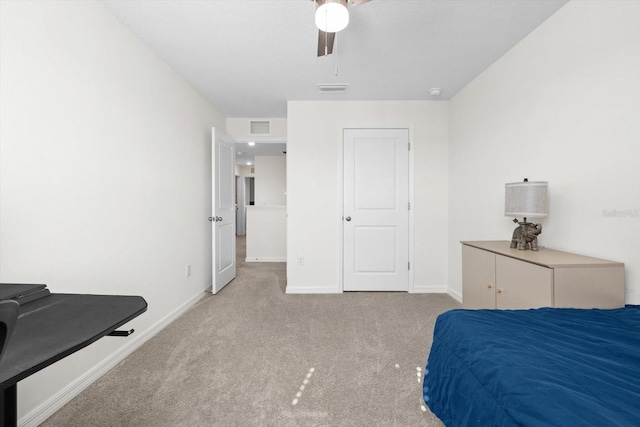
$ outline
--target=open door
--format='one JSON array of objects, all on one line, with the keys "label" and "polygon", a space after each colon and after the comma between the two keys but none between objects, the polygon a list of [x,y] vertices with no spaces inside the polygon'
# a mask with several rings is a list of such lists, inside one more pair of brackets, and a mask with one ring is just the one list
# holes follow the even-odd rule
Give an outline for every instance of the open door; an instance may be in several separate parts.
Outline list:
[{"label": "open door", "polygon": [[212,215],[209,219],[212,223],[212,269],[212,292],[215,294],[236,277],[235,234],[235,202],[234,198],[235,158],[234,142],[228,137],[212,127]]}]

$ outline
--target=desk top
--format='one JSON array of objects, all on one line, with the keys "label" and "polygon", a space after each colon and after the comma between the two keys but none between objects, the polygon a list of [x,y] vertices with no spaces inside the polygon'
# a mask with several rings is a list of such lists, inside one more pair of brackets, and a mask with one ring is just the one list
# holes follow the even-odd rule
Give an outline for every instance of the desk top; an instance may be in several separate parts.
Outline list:
[{"label": "desk top", "polygon": [[6,388],[65,357],[85,347],[111,332],[146,311],[147,303],[142,297],[134,296],[90,295],[74,294],[53,294],[21,306],[14,331],[0,364],[0,388]]},{"label": "desk top", "polygon": [[526,250],[521,250],[510,248],[511,241],[462,241],[461,244],[485,250],[509,257],[550,268],[595,267],[624,267],[623,263],[591,257],[540,247],[538,251]]}]

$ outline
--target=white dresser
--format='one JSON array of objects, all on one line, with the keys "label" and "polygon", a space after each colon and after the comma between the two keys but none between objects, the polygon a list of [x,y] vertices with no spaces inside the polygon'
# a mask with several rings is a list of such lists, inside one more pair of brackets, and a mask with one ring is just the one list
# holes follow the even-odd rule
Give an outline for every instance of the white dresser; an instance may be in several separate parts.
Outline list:
[{"label": "white dresser", "polygon": [[510,248],[510,241],[463,241],[462,246],[462,264],[463,304],[464,308],[482,308],[519,309],[545,307],[606,308],[624,307],[625,302],[625,276],[623,263],[611,261],[543,248],[538,251],[522,251]]}]

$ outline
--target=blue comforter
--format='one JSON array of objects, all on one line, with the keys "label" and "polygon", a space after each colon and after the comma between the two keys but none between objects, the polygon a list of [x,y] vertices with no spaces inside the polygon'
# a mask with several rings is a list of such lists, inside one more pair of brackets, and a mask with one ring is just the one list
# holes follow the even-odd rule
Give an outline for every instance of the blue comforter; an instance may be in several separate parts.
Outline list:
[{"label": "blue comforter", "polygon": [[611,310],[557,309],[547,308],[531,310],[454,310],[441,314],[436,321],[434,337],[425,372],[423,391],[424,400],[432,411],[448,426],[580,426],[640,426],[640,307],[629,307]]}]

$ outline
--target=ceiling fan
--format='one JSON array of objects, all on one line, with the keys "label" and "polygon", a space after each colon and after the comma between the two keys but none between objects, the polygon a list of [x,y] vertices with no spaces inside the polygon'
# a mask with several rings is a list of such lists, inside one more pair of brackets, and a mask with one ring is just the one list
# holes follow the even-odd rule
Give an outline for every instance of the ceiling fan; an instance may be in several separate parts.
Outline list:
[{"label": "ceiling fan", "polygon": [[336,34],[347,26],[349,19],[349,14],[348,10],[361,4],[369,2],[371,0],[310,0],[315,2],[317,6],[315,18],[316,25],[319,29],[318,44],[318,49],[317,53],[318,57],[322,56],[326,56],[332,53]]}]

